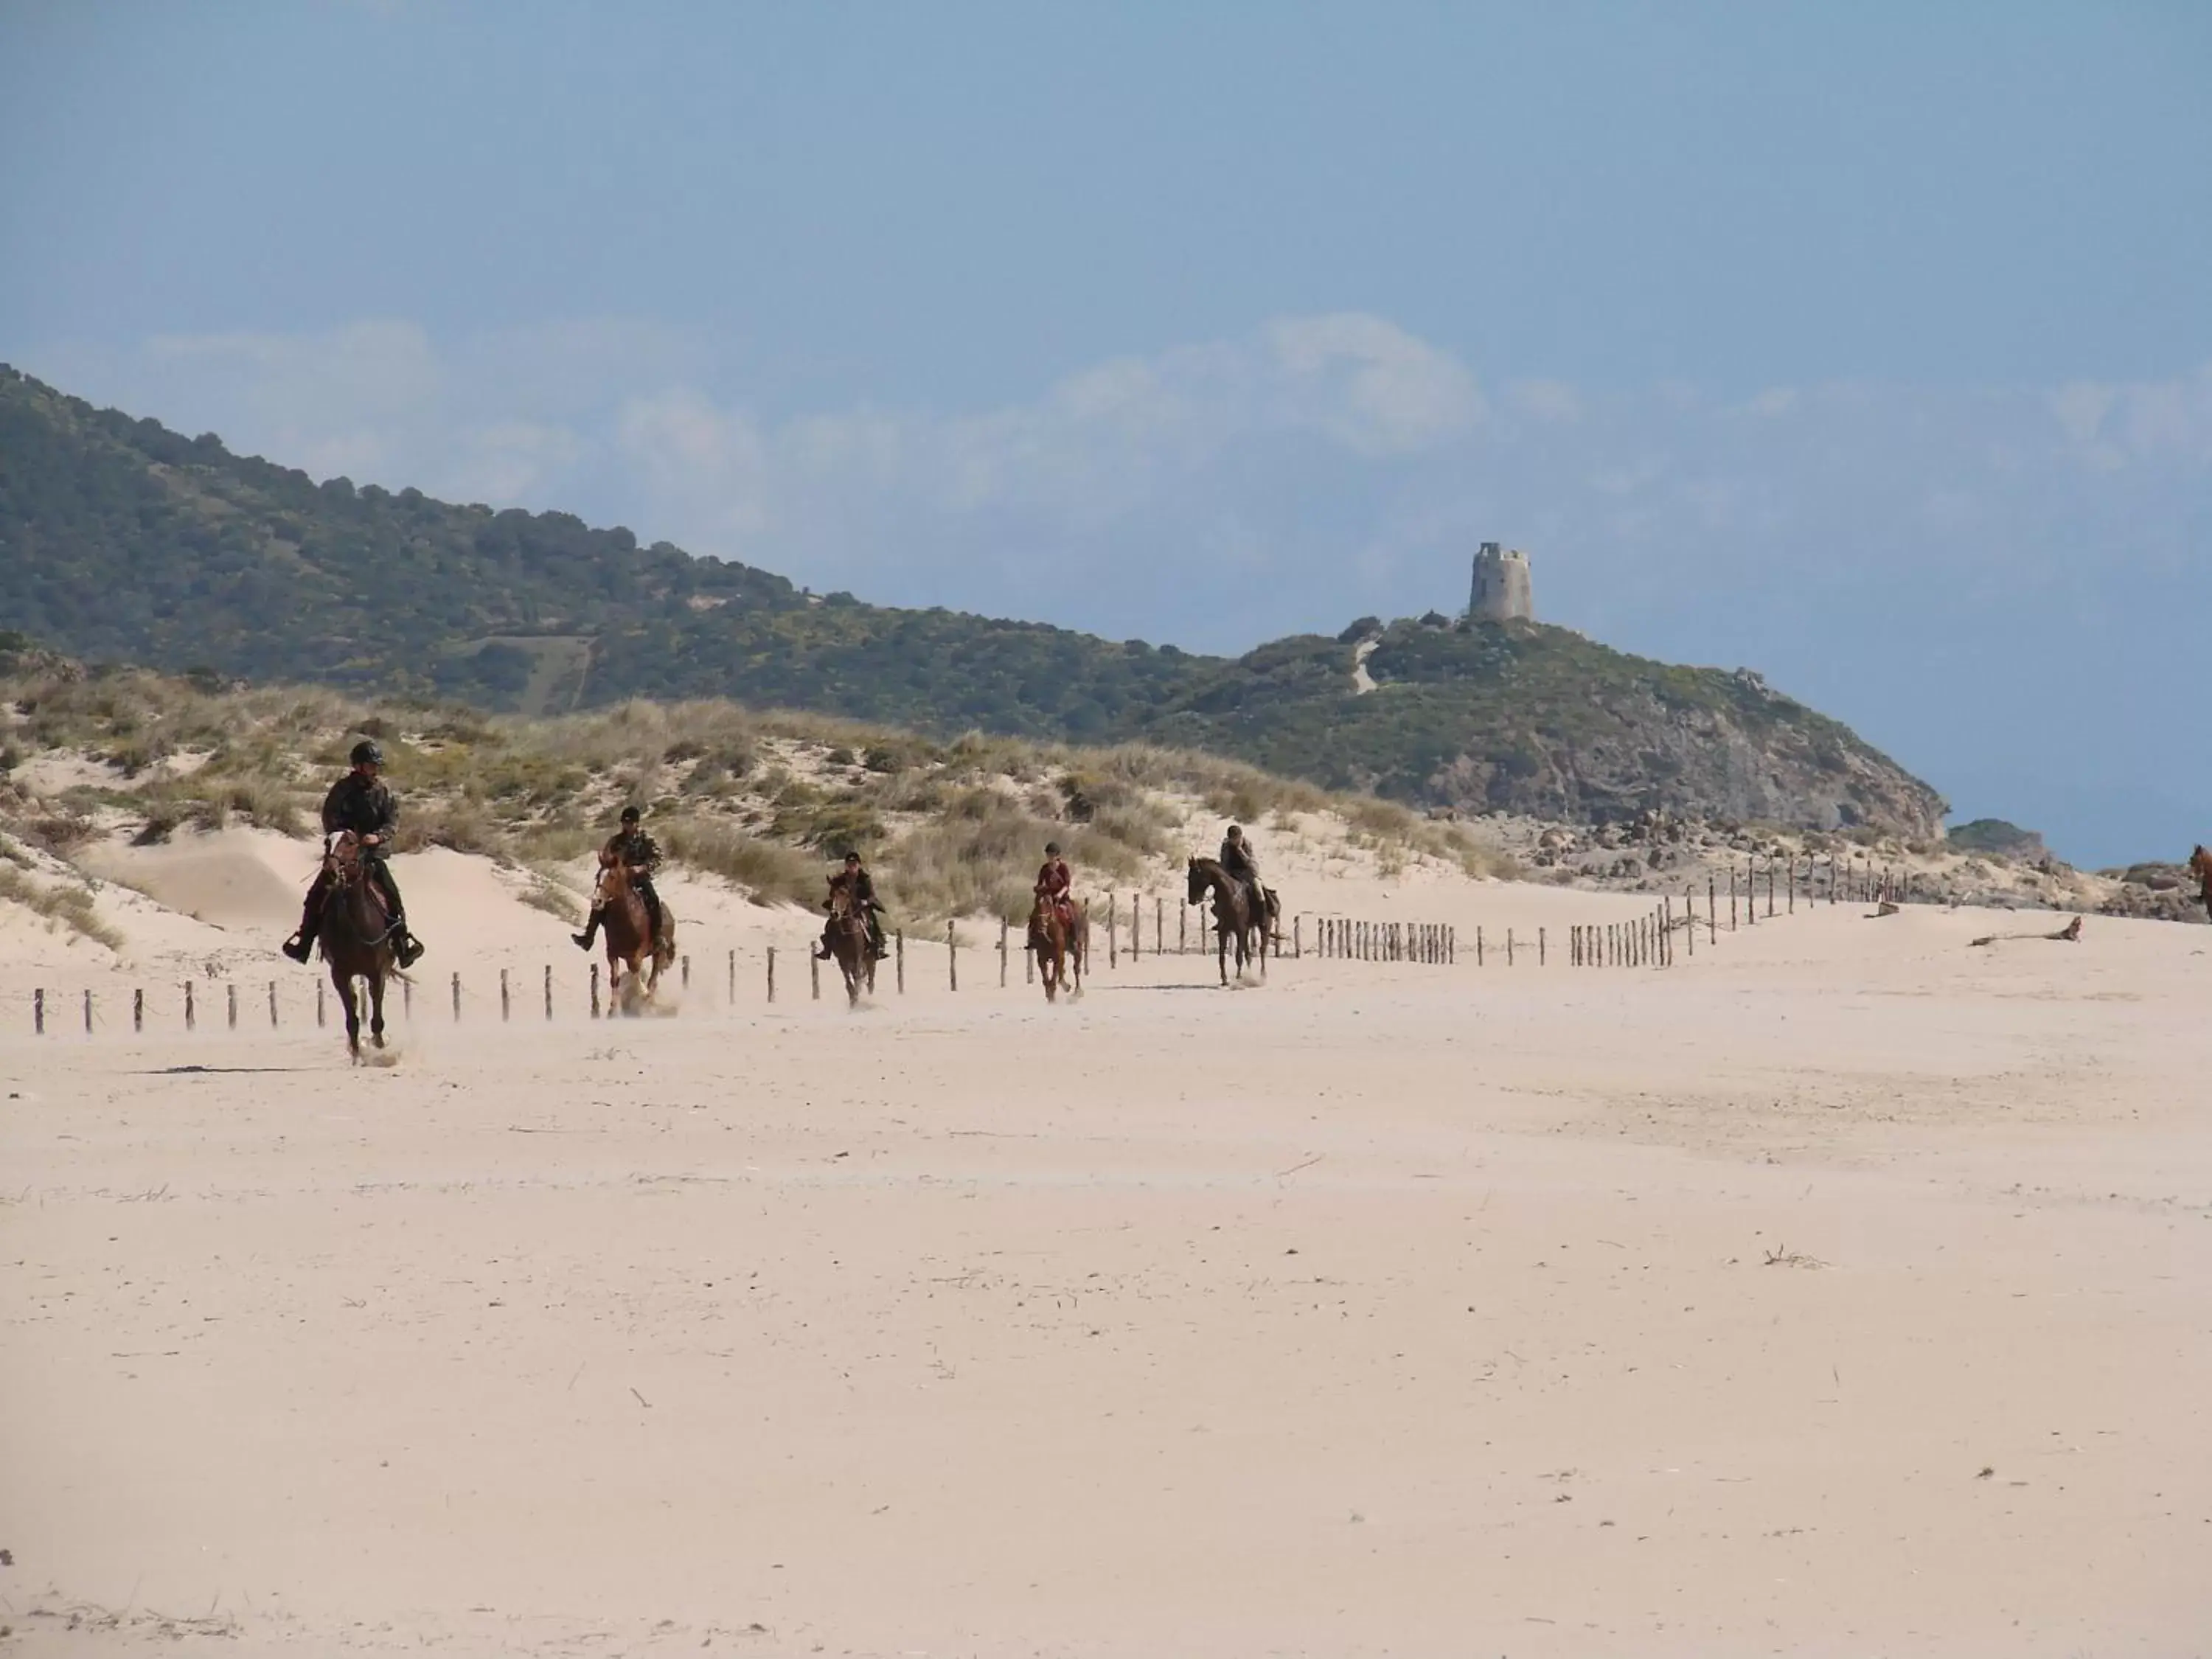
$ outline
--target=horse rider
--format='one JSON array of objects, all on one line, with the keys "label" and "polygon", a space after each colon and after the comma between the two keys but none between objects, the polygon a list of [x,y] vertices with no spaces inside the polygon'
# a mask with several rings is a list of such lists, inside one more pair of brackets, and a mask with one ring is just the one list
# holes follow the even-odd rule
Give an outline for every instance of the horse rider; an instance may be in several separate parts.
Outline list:
[{"label": "horse rider", "polygon": [[823,904],[834,919],[824,923],[823,933],[816,954],[818,960],[831,960],[836,900],[840,892],[848,895],[848,903],[860,905],[866,919],[870,951],[874,960],[881,961],[888,955],[880,918],[882,908],[877,900],[872,878],[857,851],[848,849],[843,854],[842,869],[828,877],[829,895]]},{"label": "horse rider", "polygon": [[[619,865],[625,869],[632,889],[639,894],[647,912],[650,940],[658,946],[662,926],[662,907],[652,879],[662,860],[662,853],[653,838],[641,830],[640,808],[626,805],[620,816],[620,830],[606,842],[601,854],[602,865]],[[605,921],[605,905],[599,905],[590,911],[585,933],[570,936],[578,947],[588,951]]]},{"label": "horse rider", "polygon": [[[386,861],[386,846],[398,817],[396,798],[379,777],[384,757],[376,742],[363,739],[350,750],[351,770],[335,783],[322,803],[321,821],[325,838],[349,830],[357,839],[363,864],[386,899],[396,959],[402,969],[411,967],[424,949],[408,929],[402,896]],[[327,862],[307,893],[299,930],[280,948],[295,962],[307,962],[320,926],[323,905],[334,878]]]},{"label": "horse rider", "polygon": [[1064,926],[1073,927],[1072,872],[1061,853],[1059,843],[1047,842],[1045,860],[1039,871],[1034,890],[1037,896],[1048,902],[1060,915]]},{"label": "horse rider", "polygon": [[1239,825],[1232,823],[1228,827],[1218,859],[1225,873],[1242,884],[1247,894],[1250,914],[1256,920],[1265,917],[1265,896],[1256,855]]}]

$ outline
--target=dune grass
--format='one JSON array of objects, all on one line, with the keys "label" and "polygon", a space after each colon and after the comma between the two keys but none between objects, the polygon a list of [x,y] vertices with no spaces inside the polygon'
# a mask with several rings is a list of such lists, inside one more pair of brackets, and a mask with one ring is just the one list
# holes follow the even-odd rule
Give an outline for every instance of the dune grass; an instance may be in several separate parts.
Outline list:
[{"label": "dune grass", "polygon": [[311,833],[320,795],[362,734],[378,739],[403,804],[399,848],[446,847],[538,872],[531,902],[566,915],[569,898],[545,872],[596,846],[624,803],[638,804],[672,862],[729,881],[760,902],[817,902],[830,865],[848,846],[868,856],[888,906],[908,923],[978,913],[1020,919],[1043,842],[1058,839],[1088,880],[1132,881],[1173,860],[1176,830],[1190,812],[1255,824],[1334,812],[1385,869],[1420,856],[1451,861],[1474,873],[1502,873],[1501,862],[1462,829],[1371,797],[1340,795],[1212,757],[1137,744],[1092,750],[974,732],[949,741],[826,717],[749,710],[724,701],[628,703],[542,720],[490,715],[455,704],[384,699],[363,706],[315,688],[231,688],[137,671],[91,672],[57,665],[0,682],[0,739],[20,756],[73,752],[106,764],[112,780],[76,793],[70,833],[104,833],[119,816],[142,842],[240,821],[296,836]]}]

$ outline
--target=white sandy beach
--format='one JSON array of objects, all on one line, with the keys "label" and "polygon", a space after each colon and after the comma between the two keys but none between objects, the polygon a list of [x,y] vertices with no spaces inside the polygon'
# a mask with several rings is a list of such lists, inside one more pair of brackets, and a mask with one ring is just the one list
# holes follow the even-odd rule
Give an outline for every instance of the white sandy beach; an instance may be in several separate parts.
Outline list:
[{"label": "white sandy beach", "polygon": [[[951,993],[942,945],[909,945],[908,985],[855,1013],[806,994],[806,918],[675,879],[694,978],[673,1018],[589,1021],[581,956],[483,862],[434,853],[401,866],[428,957],[392,1067],[354,1069],[313,1016],[313,975],[271,955],[308,854],[238,832],[132,877],[202,921],[108,890],[129,966],[11,912],[0,982],[0,1539],[6,1651],[878,1654],[886,1655],[2191,1655],[2212,1650],[2212,1283],[2211,932],[2092,919],[2079,944],[1966,942],[2037,918],[1825,907],[1721,937],[1666,972],[1568,969],[1565,928],[1641,913],[1642,900],[1279,862],[1291,909],[1456,925],[1455,967],[1285,961],[1262,988],[1222,994],[1198,957],[1099,957],[1085,1000],[1049,1010],[977,927]],[[1468,960],[1475,927],[1549,937],[1547,966]],[[183,975],[204,987],[193,1035],[176,1018]],[[784,953],[779,1001],[762,1000],[767,944]],[[32,988],[51,994],[50,1034],[29,1035]],[[559,971],[556,1018],[538,1006],[544,964]]]}]

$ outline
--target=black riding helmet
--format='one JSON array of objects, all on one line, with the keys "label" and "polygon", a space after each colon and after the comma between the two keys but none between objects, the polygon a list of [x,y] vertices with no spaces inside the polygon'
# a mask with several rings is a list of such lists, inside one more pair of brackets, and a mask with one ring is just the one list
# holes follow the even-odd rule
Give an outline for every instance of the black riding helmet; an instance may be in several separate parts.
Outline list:
[{"label": "black riding helmet", "polygon": [[624,807],[620,816],[620,822],[626,825],[637,823],[641,819],[641,811],[635,805]]},{"label": "black riding helmet", "polygon": [[1044,851],[1047,855],[1052,857],[1057,857],[1060,855],[1061,848],[1056,842],[1047,842]]},{"label": "black riding helmet", "polygon": [[848,865],[857,865],[862,861],[860,855],[857,850],[847,849],[842,855],[842,861]]},{"label": "black riding helmet", "polygon": [[355,745],[349,754],[350,763],[356,766],[365,764],[382,765],[384,758],[380,747],[374,741],[364,739]]},{"label": "black riding helmet", "polygon": [[1233,823],[1229,826],[1226,834],[1229,840],[1241,840],[1243,833],[1239,826]]}]

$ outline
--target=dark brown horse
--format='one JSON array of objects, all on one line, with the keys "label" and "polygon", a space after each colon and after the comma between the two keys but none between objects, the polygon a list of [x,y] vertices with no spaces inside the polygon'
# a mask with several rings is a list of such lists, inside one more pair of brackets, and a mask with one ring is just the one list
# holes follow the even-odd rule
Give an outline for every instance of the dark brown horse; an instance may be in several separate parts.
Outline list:
[{"label": "dark brown horse", "polygon": [[399,976],[389,910],[355,834],[347,830],[336,836],[326,849],[324,863],[331,880],[324,897],[318,930],[320,951],[344,1012],[349,1051],[357,1063],[361,1058],[362,1011],[355,988],[356,980],[367,985],[370,1040],[378,1049],[385,1047],[384,996],[386,980]]},{"label": "dark brown horse", "polygon": [[1244,884],[1229,875],[1216,860],[1193,857],[1188,863],[1188,903],[1200,904],[1209,889],[1212,892],[1221,984],[1228,985],[1228,954],[1233,940],[1238,975],[1243,977],[1248,963],[1256,960],[1261,978],[1267,975],[1267,958],[1280,906],[1273,892],[1261,888],[1262,903],[1253,906]]},{"label": "dark brown horse", "polygon": [[2191,873],[2197,878],[2200,884],[2200,898],[2206,908],[2209,919],[2212,919],[2212,850],[2199,843],[2195,848],[2187,865]]},{"label": "dark brown horse", "polygon": [[1036,896],[1029,925],[1027,947],[1036,954],[1039,974],[1048,1003],[1054,1001],[1060,988],[1068,988],[1073,1000],[1082,997],[1082,977],[1087,961],[1088,932],[1087,906],[1070,901],[1065,912],[1041,893]]},{"label": "dark brown horse", "polygon": [[650,1001],[656,991],[659,974],[674,957],[675,916],[664,898],[661,906],[661,926],[659,939],[653,939],[648,913],[643,899],[630,883],[627,866],[602,851],[594,905],[603,909],[605,945],[610,975],[610,1004],[627,1013],[635,1012],[641,1000]]},{"label": "dark brown horse", "polygon": [[873,995],[876,963],[871,943],[866,907],[854,902],[849,888],[842,883],[830,890],[829,941],[846,987],[849,1007],[856,1008],[863,990]]}]

